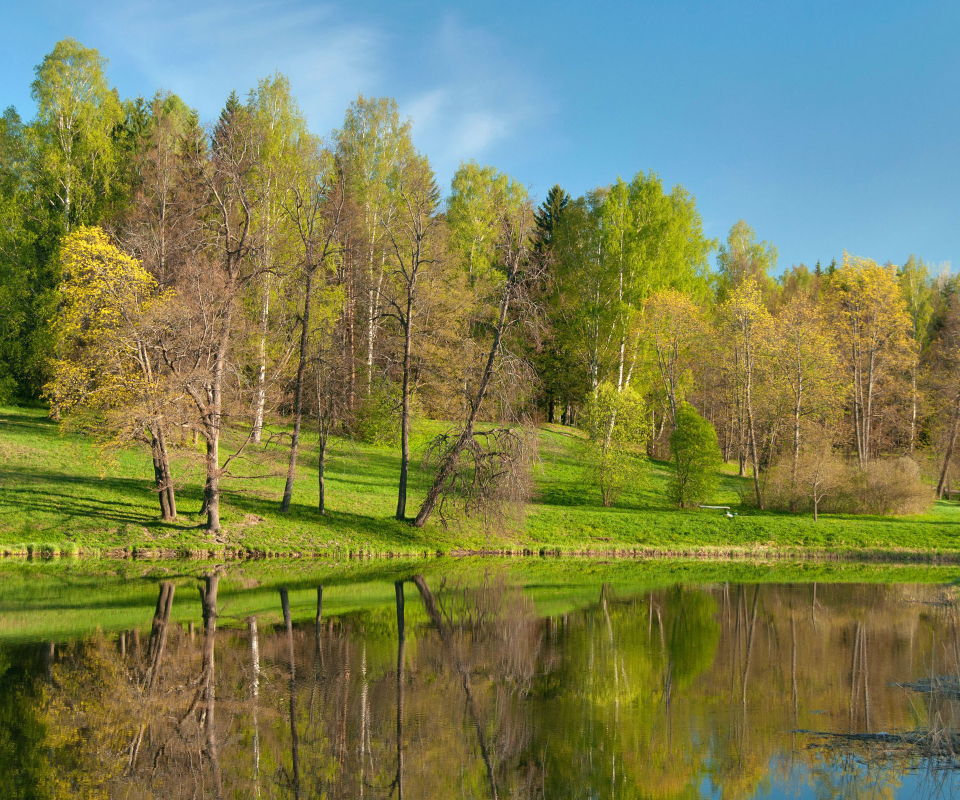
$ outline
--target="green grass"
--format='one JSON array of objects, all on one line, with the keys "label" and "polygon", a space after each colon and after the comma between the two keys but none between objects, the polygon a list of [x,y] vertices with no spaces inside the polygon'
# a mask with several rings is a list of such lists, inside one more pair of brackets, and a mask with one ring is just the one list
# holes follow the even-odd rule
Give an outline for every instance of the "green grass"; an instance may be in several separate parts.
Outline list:
[{"label": "green grass", "polygon": [[[484,531],[475,520],[444,528],[435,520],[421,531],[393,520],[400,459],[396,448],[336,441],[327,469],[328,516],[317,514],[317,470],[313,439],[305,437],[291,513],[279,514],[287,441],[279,436],[231,467],[236,476],[223,480],[222,533],[214,538],[202,529],[200,451],[188,443],[176,455],[179,520],[163,524],[151,486],[152,465],[145,451],[126,451],[109,462],[85,435],[61,432],[41,408],[0,407],[0,552],[41,558],[67,555],[161,553],[170,555],[297,554],[336,558],[396,554],[420,556],[462,550],[604,552],[778,554],[802,551],[876,552],[882,557],[905,557],[908,552],[960,554],[960,504],[939,501],[929,514],[906,518],[824,516],[815,524],[810,516],[756,511],[739,505],[740,494],[750,489],[747,481],[725,471],[715,503],[734,506],[739,516],[729,520],[722,512],[671,509],[666,492],[669,464],[651,461],[644,485],[629,488],[614,508],[604,508],[583,467],[583,440],[573,430],[554,425],[541,428],[535,495],[524,520],[495,531]],[[413,464],[408,513],[415,513],[430,478]],[[442,423],[421,422],[414,431],[413,452],[417,454]]]}]

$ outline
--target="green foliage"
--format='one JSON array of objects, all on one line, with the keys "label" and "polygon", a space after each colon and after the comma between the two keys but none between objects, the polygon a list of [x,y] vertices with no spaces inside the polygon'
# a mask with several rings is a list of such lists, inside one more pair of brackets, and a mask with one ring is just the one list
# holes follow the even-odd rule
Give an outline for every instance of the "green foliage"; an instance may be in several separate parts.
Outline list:
[{"label": "green foliage", "polygon": [[472,282],[484,279],[497,263],[497,250],[501,233],[499,224],[502,217],[523,207],[527,200],[526,188],[492,166],[481,166],[472,161],[461,165],[454,175],[447,207],[447,222],[450,232],[450,245]]},{"label": "green foliage", "polygon": [[745,221],[741,219],[731,227],[726,243],[720,246],[717,256],[718,273],[716,277],[718,299],[723,302],[728,294],[740,286],[749,279],[755,279],[764,295],[774,286],[770,274],[776,267],[778,255],[776,246],[766,241],[757,241],[754,229]]},{"label": "green foliage", "polygon": [[608,507],[613,505],[628,485],[639,486],[643,479],[643,464],[637,453],[648,437],[646,406],[642,396],[629,386],[619,391],[611,383],[603,383],[589,396],[584,411],[583,423],[590,437],[590,455],[589,462],[593,478],[600,489],[603,505]]},{"label": "green foliage", "polygon": [[675,428],[670,438],[670,445],[674,460],[675,469],[670,488],[672,498],[681,508],[694,506],[710,498],[716,492],[719,481],[718,471],[722,461],[715,430],[710,422],[701,417],[693,407],[685,403],[678,409]]}]

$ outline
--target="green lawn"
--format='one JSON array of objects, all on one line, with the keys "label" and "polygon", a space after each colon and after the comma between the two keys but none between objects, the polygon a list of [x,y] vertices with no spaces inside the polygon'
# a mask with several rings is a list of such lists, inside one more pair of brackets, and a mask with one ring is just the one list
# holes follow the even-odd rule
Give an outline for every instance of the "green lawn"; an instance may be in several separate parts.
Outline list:
[{"label": "green lawn", "polygon": [[[738,516],[731,520],[719,511],[681,511],[671,508],[665,493],[669,464],[651,462],[643,485],[626,491],[615,508],[604,508],[582,464],[583,441],[574,430],[554,425],[541,428],[535,495],[525,518],[489,532],[471,519],[444,529],[436,520],[420,531],[393,520],[399,462],[397,448],[336,441],[327,469],[328,516],[317,514],[317,470],[313,439],[308,435],[302,451],[292,512],[279,514],[287,442],[279,437],[234,464],[235,477],[224,480],[221,534],[214,538],[201,529],[202,519],[196,515],[201,499],[200,451],[188,444],[178,452],[174,469],[178,482],[179,521],[162,524],[151,488],[152,466],[146,451],[129,451],[107,462],[89,438],[75,433],[62,434],[41,408],[0,407],[0,550],[14,553],[51,551],[116,553],[134,548],[168,553],[222,554],[225,550],[314,555],[337,558],[391,554],[420,555],[461,550],[558,551],[565,552],[769,553],[775,550],[883,551],[882,556],[904,557],[904,551],[960,553],[960,505],[939,501],[930,514],[907,518],[821,516],[817,524],[808,516],[763,512],[739,506],[740,493],[750,489],[745,480],[725,472],[715,503],[734,506]],[[414,466],[407,513],[415,513],[430,476],[417,468],[417,454],[442,423],[421,422],[414,431]]]}]

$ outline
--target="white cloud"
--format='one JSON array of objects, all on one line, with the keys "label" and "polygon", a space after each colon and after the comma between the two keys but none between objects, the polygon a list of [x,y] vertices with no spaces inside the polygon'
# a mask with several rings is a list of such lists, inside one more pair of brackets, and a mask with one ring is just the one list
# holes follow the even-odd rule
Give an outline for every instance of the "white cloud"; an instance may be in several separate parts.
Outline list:
[{"label": "white cloud", "polygon": [[430,156],[441,182],[447,181],[461,161],[475,160],[485,162],[496,155],[498,147],[527,130],[552,112],[538,92],[532,69],[520,59],[504,52],[498,41],[482,29],[465,27],[452,15],[448,15],[441,23],[435,35],[421,51],[426,86],[401,105],[403,110],[412,117],[416,144]]},{"label": "white cloud", "polygon": [[171,3],[127,3],[99,16],[104,33],[116,38],[110,50],[133,64],[153,85],[175,91],[208,118],[216,115],[232,88],[243,97],[260,79],[278,70],[290,77],[292,88],[314,129],[321,133],[340,123],[345,108],[359,93],[378,79],[383,36],[376,27],[352,23],[334,6],[305,7],[291,2],[271,3],[235,1],[202,5],[181,0]]}]

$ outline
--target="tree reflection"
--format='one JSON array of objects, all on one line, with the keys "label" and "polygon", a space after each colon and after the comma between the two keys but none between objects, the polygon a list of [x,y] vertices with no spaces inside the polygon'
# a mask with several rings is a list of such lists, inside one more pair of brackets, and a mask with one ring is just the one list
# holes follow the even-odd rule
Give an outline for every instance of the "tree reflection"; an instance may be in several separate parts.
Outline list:
[{"label": "tree reflection", "polygon": [[821,798],[894,796],[905,773],[921,771],[930,794],[955,788],[943,771],[956,768],[960,739],[957,618],[953,600],[944,604],[934,588],[819,585],[812,603],[812,586],[677,586],[628,597],[606,584],[586,607],[552,619],[539,616],[529,595],[495,574],[463,583],[417,574],[395,582],[388,602],[337,616],[323,615],[323,588],[311,589],[281,589],[270,618],[224,618],[218,626],[220,571],[201,581],[197,639],[173,621],[174,583],[163,581],[143,648],[135,631],[56,644],[52,661],[48,643],[0,651],[0,791],[3,797],[509,798],[694,798],[706,790],[724,798],[747,798],[785,784],[809,783]]}]

